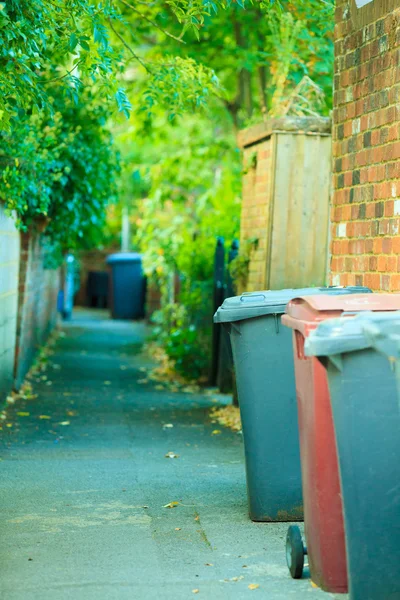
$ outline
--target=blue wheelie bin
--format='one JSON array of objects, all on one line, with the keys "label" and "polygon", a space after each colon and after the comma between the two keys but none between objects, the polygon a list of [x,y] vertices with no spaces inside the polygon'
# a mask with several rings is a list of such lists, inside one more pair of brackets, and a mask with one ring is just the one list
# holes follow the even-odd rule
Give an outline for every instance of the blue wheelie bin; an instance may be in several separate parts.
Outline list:
[{"label": "blue wheelie bin", "polygon": [[[325,321],[308,337],[305,346],[306,355],[317,356],[327,370],[338,457],[343,504],[350,600],[400,600],[400,403],[395,368],[400,356],[400,311],[364,313],[353,318],[344,317]],[[386,310],[388,294],[374,296]],[[400,307],[400,296],[391,295],[392,308]]]},{"label": "blue wheelie bin", "polygon": [[145,312],[145,296],[146,282],[142,266],[142,258],[140,254],[136,253],[119,253],[108,256],[107,261],[111,268],[110,286],[111,306],[111,311],[113,319],[139,319],[144,318]]}]

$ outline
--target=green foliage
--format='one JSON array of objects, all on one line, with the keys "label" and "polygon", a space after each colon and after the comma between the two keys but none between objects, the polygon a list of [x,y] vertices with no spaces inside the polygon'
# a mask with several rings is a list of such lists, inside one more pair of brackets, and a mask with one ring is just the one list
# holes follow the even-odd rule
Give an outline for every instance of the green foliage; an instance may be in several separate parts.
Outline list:
[{"label": "green foliage", "polygon": [[[140,172],[141,189],[145,196],[136,200],[136,222],[135,243],[144,254],[146,274],[159,284],[163,297],[163,309],[157,317],[156,335],[170,357],[176,361],[176,368],[191,379],[206,372],[210,353],[212,313],[212,278],[216,236],[223,235],[229,243],[238,235],[240,206],[240,155],[235,146],[235,140],[225,114],[220,112],[218,125],[207,116],[186,116],[172,122],[166,117],[158,117],[147,137],[138,138],[136,130],[126,132],[118,138],[122,151],[131,146],[130,139],[136,139],[135,149],[130,156],[133,173]],[[179,288],[176,292],[174,281],[175,273],[179,274]]]},{"label": "green foliage", "polygon": [[55,253],[61,258],[63,251],[98,244],[101,240],[105,214],[105,205],[115,197],[115,182],[118,171],[118,161],[111,137],[105,126],[107,115],[107,107],[98,105],[90,92],[83,92],[79,104],[62,94],[51,96],[52,111],[32,115],[15,123],[11,133],[3,132],[1,139],[0,160],[3,166],[0,182],[0,197],[5,201],[7,208],[17,214],[17,224],[24,229],[34,225],[38,218],[46,217],[49,221],[45,234]]},{"label": "green foliage", "polygon": [[259,240],[258,238],[250,238],[246,240],[244,248],[241,248],[238,254],[229,265],[229,272],[232,278],[241,289],[245,289],[247,283],[252,252],[258,248]]},{"label": "green foliage", "polygon": [[209,362],[209,326],[205,329],[192,322],[193,318],[193,305],[183,302],[182,298],[180,303],[169,303],[152,317],[154,322],[153,337],[162,344],[166,353],[173,361],[177,372],[190,380],[199,380],[207,370]]}]

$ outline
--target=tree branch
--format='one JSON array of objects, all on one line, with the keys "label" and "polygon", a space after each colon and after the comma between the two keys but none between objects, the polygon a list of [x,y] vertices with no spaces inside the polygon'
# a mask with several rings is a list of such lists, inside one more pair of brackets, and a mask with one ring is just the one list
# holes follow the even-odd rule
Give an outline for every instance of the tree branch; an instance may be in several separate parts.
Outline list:
[{"label": "tree branch", "polygon": [[167,36],[181,43],[185,44],[186,42],[180,38],[175,36],[162,28],[154,21],[149,18],[125,0],[120,0],[124,5],[128,7],[139,15],[154,27],[161,31],[163,33]]},{"label": "tree branch", "polygon": [[75,69],[83,62],[82,59],[75,64],[71,70],[67,71],[67,73],[63,75],[52,79],[41,81],[37,82],[42,85],[43,85],[57,81],[61,80],[67,77],[72,74]]},{"label": "tree branch", "polygon": [[131,53],[132,57],[140,63],[146,71],[147,73],[151,73],[151,71],[146,64],[132,49],[129,45],[124,39],[121,35],[114,27],[111,18],[109,18],[108,20],[111,29],[119,39],[121,42],[125,47]]}]

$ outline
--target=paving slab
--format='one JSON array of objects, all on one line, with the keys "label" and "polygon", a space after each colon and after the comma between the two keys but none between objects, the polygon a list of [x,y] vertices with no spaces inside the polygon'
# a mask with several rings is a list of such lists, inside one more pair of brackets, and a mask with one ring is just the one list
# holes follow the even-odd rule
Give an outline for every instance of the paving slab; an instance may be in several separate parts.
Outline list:
[{"label": "paving slab", "polygon": [[[65,326],[65,335],[59,339],[44,377],[33,383],[37,399],[20,401],[10,407],[1,435],[2,508],[0,558],[0,599],[6,600],[185,600],[196,597],[212,600],[241,600],[256,597],[271,600],[316,600],[332,598],[345,600],[348,596],[328,594],[313,586],[308,576],[298,582],[290,579],[285,562],[284,542],[288,524],[255,524],[248,519],[241,435],[212,424],[209,413],[214,397],[209,394],[173,393],[150,382],[142,383],[149,360],[141,351],[145,333],[144,324],[109,320],[104,312],[77,311],[72,322]],[[178,454],[178,458],[164,458],[169,451]],[[172,502],[179,502],[173,509],[165,506]],[[255,590],[248,589],[250,584],[259,585]],[[213,434],[217,426],[221,433]]]}]

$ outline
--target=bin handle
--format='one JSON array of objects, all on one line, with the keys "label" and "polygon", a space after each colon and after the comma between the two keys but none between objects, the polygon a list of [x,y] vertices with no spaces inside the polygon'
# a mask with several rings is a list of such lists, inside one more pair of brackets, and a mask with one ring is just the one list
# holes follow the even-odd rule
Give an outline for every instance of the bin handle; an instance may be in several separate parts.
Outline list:
[{"label": "bin handle", "polygon": [[264,299],[267,297],[263,294],[256,294],[249,292],[245,293],[243,293],[240,297],[240,302],[245,302],[246,298],[250,297],[253,298],[260,298]]},{"label": "bin handle", "polygon": [[305,359],[304,347],[305,343],[305,339],[301,332],[297,330],[295,330],[295,335],[296,347],[297,357],[300,361]]}]

